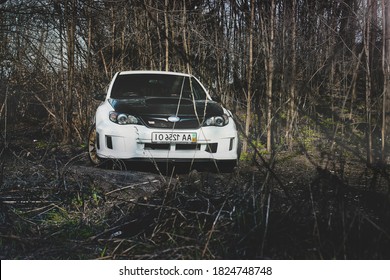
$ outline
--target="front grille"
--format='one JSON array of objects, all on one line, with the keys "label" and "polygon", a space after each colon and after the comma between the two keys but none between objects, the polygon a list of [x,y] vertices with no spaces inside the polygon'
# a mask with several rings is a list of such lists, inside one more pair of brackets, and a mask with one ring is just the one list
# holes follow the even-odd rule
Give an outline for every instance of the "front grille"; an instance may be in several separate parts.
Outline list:
[{"label": "front grille", "polygon": [[184,129],[198,129],[201,125],[203,122],[203,118],[196,119],[198,118],[195,117],[185,117],[181,118],[178,122],[172,122],[168,121],[168,117],[159,117],[143,116],[141,118],[144,123],[147,127],[154,128]]},{"label": "front grille", "polygon": [[200,150],[200,146],[202,145],[198,144],[176,144],[176,150]]},{"label": "front grille", "polygon": [[170,150],[170,144],[158,144],[150,143],[146,143],[144,147],[145,150]]},{"label": "front grille", "polygon": [[[171,149],[171,145],[169,144],[149,143],[145,143],[144,148],[146,150],[169,150]],[[176,144],[175,146],[175,150],[200,150],[201,145],[199,144]]]}]

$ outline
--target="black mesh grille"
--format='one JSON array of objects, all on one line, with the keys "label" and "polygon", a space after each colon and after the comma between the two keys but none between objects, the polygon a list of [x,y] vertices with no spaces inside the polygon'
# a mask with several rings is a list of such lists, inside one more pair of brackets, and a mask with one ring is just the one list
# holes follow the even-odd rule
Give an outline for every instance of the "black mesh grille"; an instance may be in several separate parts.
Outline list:
[{"label": "black mesh grille", "polygon": [[[144,148],[146,150],[169,150],[171,149],[171,145],[169,144],[163,144],[149,143],[145,143]],[[176,144],[175,146],[175,150],[200,150],[201,145],[199,144]]]},{"label": "black mesh grille", "polygon": [[199,144],[176,144],[176,150],[200,150],[201,145]]},{"label": "black mesh grille", "polygon": [[186,129],[196,129],[200,127],[203,122],[203,118],[199,118],[199,121],[196,117],[182,118],[177,122],[170,122],[167,117],[155,117],[143,116],[145,117],[141,117],[141,118],[146,126],[152,128],[165,128]]},{"label": "black mesh grille", "polygon": [[158,144],[150,143],[146,143],[145,146],[145,150],[170,150],[170,144]]}]

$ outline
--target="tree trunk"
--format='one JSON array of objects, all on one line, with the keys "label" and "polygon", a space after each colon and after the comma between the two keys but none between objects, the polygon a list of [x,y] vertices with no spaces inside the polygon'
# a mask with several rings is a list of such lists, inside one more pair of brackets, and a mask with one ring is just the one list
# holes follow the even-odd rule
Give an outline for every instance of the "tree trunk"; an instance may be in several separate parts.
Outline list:
[{"label": "tree trunk", "polygon": [[65,13],[67,24],[67,30],[66,28],[67,36],[67,55],[68,59],[67,64],[67,88],[66,92],[67,96],[65,97],[66,103],[65,108],[66,108],[64,124],[64,133],[63,142],[68,143],[72,142],[73,134],[73,95],[74,83],[75,61],[75,42],[76,20],[76,0],[66,1]]},{"label": "tree trunk", "polygon": [[254,0],[251,0],[250,5],[250,19],[248,28],[249,30],[249,37],[248,42],[249,48],[248,71],[247,84],[246,103],[246,107],[245,130],[245,136],[243,142],[243,146],[242,148],[245,153],[247,150],[250,131],[251,121],[251,117],[252,109],[251,111],[252,99],[252,86],[253,64],[253,35],[254,17],[254,13],[255,9],[254,4]]},{"label": "tree trunk", "polygon": [[290,150],[292,149],[293,141],[293,129],[295,121],[297,117],[297,108],[296,102],[297,104],[296,91],[296,50],[296,35],[297,37],[296,30],[296,0],[293,0],[292,3],[291,10],[290,15],[291,13],[291,68],[289,85],[289,98],[290,98],[288,114],[288,119],[286,131],[286,138],[287,144]]},{"label": "tree trunk", "polygon": [[165,31],[165,71],[169,71],[169,31],[168,12],[168,0],[165,0],[164,7],[164,25]]},{"label": "tree trunk", "polygon": [[111,20],[112,24],[111,29],[112,38],[111,43],[111,55],[110,72],[110,76],[113,76],[113,73],[115,61],[115,52],[116,50],[115,45],[115,41],[116,25],[116,21],[115,16],[114,5],[112,5],[111,10]]},{"label": "tree trunk", "polygon": [[187,20],[186,16],[187,16],[186,4],[186,0],[183,0],[183,7],[182,24],[183,34],[182,32],[183,38],[183,43],[185,60],[186,70],[188,74],[191,74],[191,67],[189,59],[189,51],[190,47],[189,46],[189,42],[187,39]]},{"label": "tree trunk", "polygon": [[[274,66],[274,49],[275,17],[275,0],[271,0],[270,7],[269,11],[265,10],[263,14],[260,18],[262,23],[262,30],[265,58],[266,89],[265,90],[266,95],[267,113],[267,151],[272,154],[273,148],[273,88]],[[266,17],[269,16],[269,18]]]},{"label": "tree trunk", "polygon": [[383,9],[382,9],[384,13],[383,18],[384,22],[383,35],[384,38],[383,43],[384,44],[383,51],[383,62],[384,84],[383,102],[382,123],[382,129],[381,133],[382,139],[381,147],[382,157],[382,162],[385,163],[390,164],[390,152],[388,147],[390,140],[390,89],[390,0],[383,0]]},{"label": "tree trunk", "polygon": [[371,98],[371,62],[370,64],[371,58],[371,49],[370,45],[371,39],[370,41],[371,33],[371,14],[370,9],[372,8],[371,3],[372,0],[367,0],[367,5],[369,9],[367,13],[367,17],[365,25],[365,32],[364,47],[366,58],[366,73],[365,77],[366,81],[365,91],[366,99],[366,124],[367,122],[366,129],[366,133],[367,155],[367,164],[373,164],[373,158],[372,127],[372,121]]}]

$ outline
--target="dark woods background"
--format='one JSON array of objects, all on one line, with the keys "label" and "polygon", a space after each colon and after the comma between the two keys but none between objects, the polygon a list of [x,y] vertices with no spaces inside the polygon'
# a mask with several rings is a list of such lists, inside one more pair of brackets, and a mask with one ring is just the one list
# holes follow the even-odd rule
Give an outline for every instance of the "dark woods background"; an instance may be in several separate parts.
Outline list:
[{"label": "dark woods background", "polygon": [[[390,245],[390,174],[390,0],[234,0],[159,0],[0,0],[0,258],[23,259],[106,259],[246,259],[256,258],[287,259],[389,259]],[[93,168],[87,164],[85,140],[98,102],[92,98],[95,94],[104,92],[114,73],[123,70],[164,70],[194,73],[233,113],[239,125],[242,144],[241,162],[235,172],[222,174],[202,170],[172,174],[168,181],[161,173],[134,168],[129,172],[121,172],[129,166],[114,160],[114,170]]]},{"label": "dark woods background", "polygon": [[38,124],[64,142],[83,142],[96,105],[92,98],[95,92],[102,92],[114,73],[121,70],[149,69],[190,72],[199,77],[230,109],[234,110],[249,141],[243,137],[243,156],[255,147],[269,152],[300,147],[325,146],[332,149],[354,150],[369,163],[386,160],[389,138],[389,78],[387,61],[390,48],[384,38],[387,31],[388,1],[368,0],[324,1],[293,0],[245,1],[206,0],[188,1],[184,0],[166,1],[137,0],[121,1],[68,0],[64,1],[46,0],[2,1],[0,8],[0,69],[1,127],[4,132],[5,125]]}]

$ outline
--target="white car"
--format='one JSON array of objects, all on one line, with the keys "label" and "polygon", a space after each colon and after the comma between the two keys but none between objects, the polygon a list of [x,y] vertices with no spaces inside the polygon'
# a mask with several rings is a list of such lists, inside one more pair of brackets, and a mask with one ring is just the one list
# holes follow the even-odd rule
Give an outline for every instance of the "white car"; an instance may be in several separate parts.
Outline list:
[{"label": "white car", "polygon": [[239,156],[239,139],[235,123],[230,112],[212,99],[202,84],[194,76],[181,73],[157,71],[124,71],[115,74],[108,88],[107,94],[101,100],[103,101],[97,109],[93,124],[89,134],[89,158],[93,164],[98,165],[108,159],[131,161],[143,161],[171,163],[187,162],[191,163],[204,162],[210,162],[226,171],[232,170],[236,166]]}]

